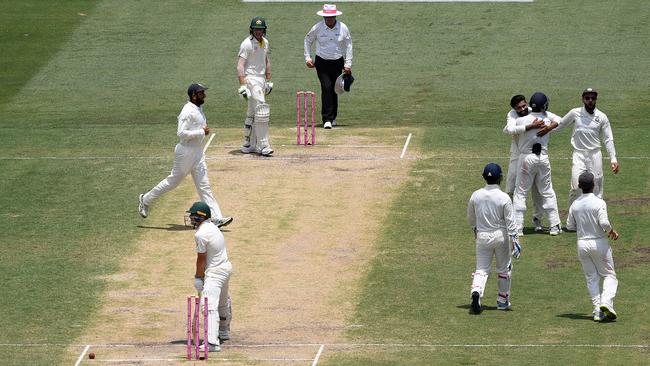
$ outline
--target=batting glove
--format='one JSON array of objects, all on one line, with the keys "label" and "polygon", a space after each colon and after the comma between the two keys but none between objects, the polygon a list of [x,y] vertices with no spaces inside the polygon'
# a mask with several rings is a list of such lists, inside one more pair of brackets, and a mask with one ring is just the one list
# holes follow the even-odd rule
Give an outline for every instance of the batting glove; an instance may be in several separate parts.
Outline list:
[{"label": "batting glove", "polygon": [[266,95],[270,94],[274,86],[274,83],[269,81],[265,83],[265,95]]},{"label": "batting glove", "polygon": [[517,235],[513,235],[509,238],[511,238],[512,246],[513,249],[511,254],[515,259],[519,258],[521,254],[522,248],[519,242],[518,236]]},{"label": "batting glove", "polygon": [[249,96],[249,93],[247,88],[245,85],[241,85],[238,90],[238,95],[239,93],[240,98],[247,100]]},{"label": "batting glove", "polygon": [[204,283],[202,278],[194,278],[194,286],[197,291],[202,291],[204,286]]}]

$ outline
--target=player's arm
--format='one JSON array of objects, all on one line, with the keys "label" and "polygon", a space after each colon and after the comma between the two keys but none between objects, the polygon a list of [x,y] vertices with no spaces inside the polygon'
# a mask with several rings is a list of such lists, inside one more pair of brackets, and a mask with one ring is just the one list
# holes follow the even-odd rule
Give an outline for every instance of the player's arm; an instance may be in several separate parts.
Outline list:
[{"label": "player's arm", "polygon": [[237,74],[240,85],[244,85],[246,84],[246,80],[245,69],[246,60],[243,56],[239,56],[237,66]]},{"label": "player's arm", "polygon": [[304,39],[304,56],[307,67],[311,68],[315,67],[314,63],[311,57],[311,50],[313,42],[316,38],[318,25],[319,23],[315,24],[306,35]]},{"label": "player's arm", "polygon": [[601,139],[604,143],[609,155],[612,172],[615,174],[619,172],[619,165],[617,161],[613,135],[609,121],[606,117],[601,129]]},{"label": "player's arm", "polygon": [[196,266],[195,278],[204,278],[205,276],[205,269],[207,262],[207,252],[203,252],[205,253],[197,253]]},{"label": "player's arm", "polygon": [[271,68],[269,59],[267,54],[267,56],[265,56],[265,77],[266,81],[269,81],[271,78]]},{"label": "player's arm", "polygon": [[568,214],[566,228],[571,231],[576,231],[576,223],[575,218],[572,212],[572,210],[573,209],[569,208],[569,212]]},{"label": "player's arm", "polygon": [[181,140],[186,141],[193,140],[191,139],[201,138],[207,134],[206,131],[207,126],[201,129],[190,129],[192,119],[191,114],[185,114],[181,113],[178,118],[178,122],[177,135]]},{"label": "player's arm", "polygon": [[353,56],[353,45],[351,35],[348,28],[345,26],[345,32],[343,40],[345,52],[344,57],[344,73],[349,74],[351,73],[352,62]]}]

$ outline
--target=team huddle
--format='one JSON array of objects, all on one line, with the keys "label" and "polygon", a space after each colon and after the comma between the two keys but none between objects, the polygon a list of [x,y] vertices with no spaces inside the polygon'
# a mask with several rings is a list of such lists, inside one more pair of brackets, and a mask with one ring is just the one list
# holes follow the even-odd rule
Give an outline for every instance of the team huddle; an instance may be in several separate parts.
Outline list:
[{"label": "team huddle", "polygon": [[[544,93],[534,93],[530,99],[530,106],[523,95],[513,95],[510,105],[512,109],[507,115],[503,132],[512,135],[511,151],[505,193],[499,188],[503,177],[501,166],[493,163],[486,165],[482,174],[487,186],[472,193],[467,210],[468,221],[474,231],[476,242],[476,267],[470,292],[472,313],[479,314],[482,310],[481,301],[494,256],[498,281],[497,310],[511,309],[510,296],[512,265],[511,257],[519,258],[522,248],[518,238],[523,236],[527,197],[530,192],[533,209],[533,231],[538,232],[544,231],[542,224],[544,218],[548,219],[550,236],[556,236],[562,233],[556,193],[553,188],[548,148],[550,136],[570,125],[574,126],[571,139],[573,149],[572,168],[566,229],[577,233],[578,255],[585,275],[593,309],[593,321],[615,320],[617,316],[613,304],[618,284],[608,237],[614,240],[618,239],[618,234],[609,222],[606,203],[603,199],[604,184],[601,145],[605,145],[609,155],[612,173],[616,174],[619,170],[611,127],[607,116],[595,107],[598,94],[595,89],[587,88],[582,93],[583,106],[570,110],[563,118],[548,111],[549,99]],[[603,278],[602,293],[600,283]]]}]

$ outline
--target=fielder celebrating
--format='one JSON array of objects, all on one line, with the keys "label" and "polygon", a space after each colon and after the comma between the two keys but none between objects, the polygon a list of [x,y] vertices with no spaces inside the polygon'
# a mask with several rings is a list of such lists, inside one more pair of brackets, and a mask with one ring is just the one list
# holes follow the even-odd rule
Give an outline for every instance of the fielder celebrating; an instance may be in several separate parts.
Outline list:
[{"label": "fielder celebrating", "polygon": [[254,152],[269,157],[274,151],[270,146],[269,137],[269,129],[270,109],[265,100],[265,95],[271,93],[273,86],[271,79],[270,63],[268,58],[269,44],[268,40],[265,36],[267,27],[265,19],[256,17],[251,20],[249,31],[250,35],[240,45],[237,67],[237,73],[240,85],[238,91],[239,95],[248,100],[248,106],[244,123],[244,141],[240,151],[246,154]]},{"label": "fielder celebrating", "polygon": [[609,155],[612,173],[616,174],[619,170],[610,122],[605,114],[596,108],[596,102],[598,94],[595,89],[587,88],[582,94],[583,107],[574,108],[563,117],[557,128],[561,129],[569,125],[574,124],[571,142],[573,147],[571,188],[569,195],[569,207],[580,194],[580,190],[578,186],[578,178],[585,170],[594,174],[594,194],[602,199],[604,178],[602,163],[601,143],[604,143]]},{"label": "fielder celebrating", "polygon": [[[520,156],[518,164],[519,168],[517,173],[515,193],[513,199],[517,229],[519,233],[523,233],[523,226],[526,207],[526,196],[535,183],[542,198],[543,208],[548,217],[550,225],[550,235],[554,236],[561,233],[559,215],[556,195],[553,189],[551,175],[551,167],[548,155],[548,144],[549,140],[548,129],[543,127],[539,130],[532,129],[520,134],[518,144]],[[544,126],[550,125],[551,121],[558,122],[560,117],[548,111],[548,99],[545,94],[537,92],[532,95],[530,99],[532,110],[531,114],[516,120],[517,126],[526,126],[538,119],[542,120]]]},{"label": "fielder celebrating", "polygon": [[[575,200],[569,209],[567,224],[568,230],[577,230],[577,244],[578,256],[585,274],[588,289],[593,307],[593,321],[614,320],[618,317],[613,305],[613,300],[616,294],[618,282],[614,268],[614,263],[611,249],[607,237],[617,241],[619,235],[612,227],[608,218],[606,203],[593,193],[595,185],[594,173],[584,172],[578,177],[578,185],[582,191],[582,195]],[[603,278],[602,294],[600,290],[600,278]]]},{"label": "fielder celebrating", "polygon": [[[191,224],[196,230],[195,239],[197,256],[194,283],[196,290],[200,292],[202,297],[208,297],[208,352],[220,352],[220,339],[228,339],[231,314],[228,294],[229,280],[232,273],[232,265],[228,257],[223,234],[210,220],[211,216],[210,208],[203,202],[195,202],[188,211]],[[204,351],[205,341],[199,350]]]},{"label": "fielder celebrating", "polygon": [[233,221],[233,217],[223,217],[219,206],[213,195],[208,178],[207,169],[202,143],[204,139],[211,132],[201,105],[204,103],[206,87],[200,84],[191,84],[187,91],[189,100],[182,109],[178,117],[177,135],[181,141],[175,147],[174,163],[170,175],[164,179],[148,192],[139,195],[139,214],[145,219],[148,215],[151,204],[164,193],[173,189],[178,186],[184,177],[191,173],[198,194],[201,200],[209,206],[214,214],[212,221],[219,227],[228,225]]},{"label": "fielder celebrating", "polygon": [[513,213],[512,203],[508,195],[499,188],[502,178],[502,172],[499,165],[491,163],[486,165],[483,171],[483,176],[487,186],[474,192],[470,198],[467,210],[468,221],[475,233],[476,245],[476,267],[471,288],[471,311],[478,315],[481,311],[481,304],[480,300],[483,296],[486,283],[491,269],[492,257],[495,257],[498,276],[497,285],[498,285],[497,310],[507,310],[511,308],[510,297],[512,266],[511,256],[519,257],[521,249],[518,239]]},{"label": "fielder celebrating", "polygon": [[[528,125],[524,126],[519,126],[515,123],[517,118],[526,116],[530,113],[530,109],[524,95],[516,95],[511,98],[510,105],[512,108],[506,116],[506,123],[503,132],[512,136],[512,140],[510,150],[510,159],[508,169],[506,184],[506,191],[511,198],[513,197],[516,184],[516,178],[518,170],[518,164],[520,155],[518,146],[519,134],[534,129],[538,129],[544,125],[542,120],[537,119]],[[538,191],[535,183],[533,182],[531,193],[533,208],[533,218],[534,230],[537,232],[543,230],[541,219],[544,215],[542,198]],[[524,235],[523,231],[519,234]]]}]

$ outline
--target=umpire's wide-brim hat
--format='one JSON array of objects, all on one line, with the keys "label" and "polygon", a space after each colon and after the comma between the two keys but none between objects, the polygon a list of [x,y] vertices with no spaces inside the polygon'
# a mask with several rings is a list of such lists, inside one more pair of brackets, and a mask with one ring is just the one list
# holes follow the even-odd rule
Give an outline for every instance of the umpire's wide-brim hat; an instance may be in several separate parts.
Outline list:
[{"label": "umpire's wide-brim hat", "polygon": [[323,9],[315,13],[319,16],[326,17],[332,17],[342,15],[343,13],[336,9],[336,5],[332,4],[323,4]]}]

